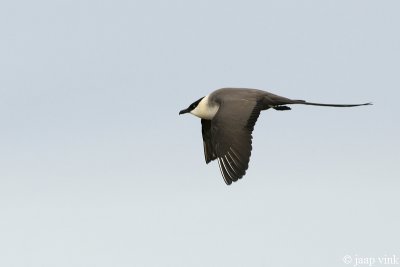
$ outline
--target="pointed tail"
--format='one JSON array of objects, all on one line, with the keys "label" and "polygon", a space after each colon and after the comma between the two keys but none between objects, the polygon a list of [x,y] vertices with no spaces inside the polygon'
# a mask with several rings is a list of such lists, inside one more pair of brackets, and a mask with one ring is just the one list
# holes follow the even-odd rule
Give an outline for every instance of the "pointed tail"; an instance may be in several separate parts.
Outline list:
[{"label": "pointed tail", "polygon": [[317,103],[309,102],[302,100],[294,100],[295,103],[293,104],[300,104],[309,105],[320,106],[337,107],[354,107],[359,106],[372,105],[372,103],[368,102],[370,103],[356,104],[329,104]]}]

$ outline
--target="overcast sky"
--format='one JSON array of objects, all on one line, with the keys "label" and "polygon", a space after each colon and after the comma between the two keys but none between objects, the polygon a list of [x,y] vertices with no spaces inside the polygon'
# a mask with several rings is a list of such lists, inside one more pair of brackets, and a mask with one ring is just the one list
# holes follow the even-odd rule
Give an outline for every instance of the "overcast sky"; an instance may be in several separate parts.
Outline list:
[{"label": "overcast sky", "polygon": [[[199,266],[352,266],[356,257],[400,256],[400,181],[400,132],[398,100],[400,96],[400,2],[396,0],[277,1],[93,1],[21,1],[0,2],[0,266],[20,267]],[[372,101],[373,106],[344,109],[293,105],[292,111],[282,112],[271,110],[262,113],[255,128],[250,168],[244,178],[231,186],[225,185],[216,162],[205,165],[202,144],[200,119],[190,115],[178,116],[178,111],[215,89],[228,86],[258,88],[291,98],[330,103],[360,103]],[[347,255],[354,261],[347,265],[341,260]]]}]

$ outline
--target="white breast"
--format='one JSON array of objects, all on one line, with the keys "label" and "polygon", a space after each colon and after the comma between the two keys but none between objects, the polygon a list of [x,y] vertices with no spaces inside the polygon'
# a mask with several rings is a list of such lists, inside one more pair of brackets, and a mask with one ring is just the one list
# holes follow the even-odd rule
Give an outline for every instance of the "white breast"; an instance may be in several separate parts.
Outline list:
[{"label": "white breast", "polygon": [[210,120],[214,117],[218,110],[219,106],[218,104],[214,103],[210,103],[209,98],[209,96],[207,95],[200,101],[196,108],[189,112],[192,114],[200,118]]}]

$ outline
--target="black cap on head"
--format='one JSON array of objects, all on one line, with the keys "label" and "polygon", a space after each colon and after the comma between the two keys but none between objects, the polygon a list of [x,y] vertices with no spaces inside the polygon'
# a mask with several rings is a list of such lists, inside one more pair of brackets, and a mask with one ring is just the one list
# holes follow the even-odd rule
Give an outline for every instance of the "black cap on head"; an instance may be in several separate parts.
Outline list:
[{"label": "black cap on head", "polygon": [[179,115],[183,114],[188,113],[197,107],[197,106],[204,97],[201,98],[194,102],[186,109],[181,110],[179,113]]}]

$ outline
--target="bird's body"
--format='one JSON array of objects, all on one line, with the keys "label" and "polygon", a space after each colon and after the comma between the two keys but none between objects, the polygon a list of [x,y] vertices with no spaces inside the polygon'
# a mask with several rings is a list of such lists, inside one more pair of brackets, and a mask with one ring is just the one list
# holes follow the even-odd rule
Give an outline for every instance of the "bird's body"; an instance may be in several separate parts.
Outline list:
[{"label": "bird's body", "polygon": [[206,164],[217,158],[221,172],[226,184],[231,184],[244,176],[247,169],[250,158],[252,147],[252,133],[255,124],[261,111],[271,108],[278,110],[291,110],[287,105],[296,104],[341,107],[351,107],[364,105],[368,105],[371,103],[348,105],[312,103],[301,100],[294,100],[279,96],[262,90],[241,88],[223,88],[217,90],[193,103],[186,109],[181,111],[180,114],[189,112],[197,117],[201,118],[204,150]]}]

